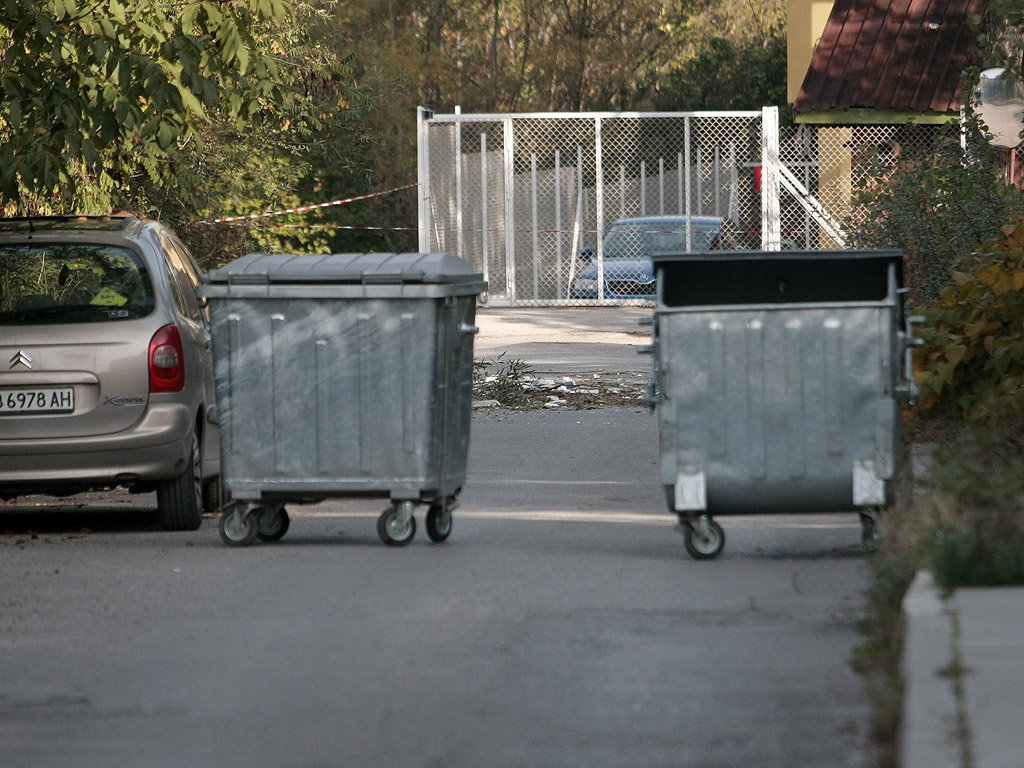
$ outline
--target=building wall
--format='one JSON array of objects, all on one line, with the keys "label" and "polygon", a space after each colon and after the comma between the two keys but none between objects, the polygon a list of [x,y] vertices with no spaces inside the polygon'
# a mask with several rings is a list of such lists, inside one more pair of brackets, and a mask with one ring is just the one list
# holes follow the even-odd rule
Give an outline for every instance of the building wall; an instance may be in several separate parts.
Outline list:
[{"label": "building wall", "polygon": [[790,104],[794,103],[810,64],[814,48],[820,38],[831,12],[834,0],[788,0],[787,17],[787,49],[788,61],[787,74],[788,78],[787,99]]}]

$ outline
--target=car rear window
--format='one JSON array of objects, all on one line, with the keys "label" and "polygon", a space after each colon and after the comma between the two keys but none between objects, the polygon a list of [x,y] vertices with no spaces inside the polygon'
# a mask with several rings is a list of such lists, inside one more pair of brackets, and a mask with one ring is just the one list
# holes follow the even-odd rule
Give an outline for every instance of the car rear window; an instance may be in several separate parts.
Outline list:
[{"label": "car rear window", "polygon": [[151,279],[141,259],[131,249],[107,245],[74,243],[36,244],[0,245],[0,325],[34,325],[60,323],[115,322],[141,317],[153,311],[155,303]]}]

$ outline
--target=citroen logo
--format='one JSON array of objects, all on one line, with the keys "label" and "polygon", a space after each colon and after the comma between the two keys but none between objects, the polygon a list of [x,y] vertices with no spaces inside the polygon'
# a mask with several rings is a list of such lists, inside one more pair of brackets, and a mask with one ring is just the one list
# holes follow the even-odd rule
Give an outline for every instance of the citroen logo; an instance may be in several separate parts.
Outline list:
[{"label": "citroen logo", "polygon": [[22,350],[20,350],[9,360],[10,364],[9,368],[12,369],[20,364],[32,370],[32,358]]}]

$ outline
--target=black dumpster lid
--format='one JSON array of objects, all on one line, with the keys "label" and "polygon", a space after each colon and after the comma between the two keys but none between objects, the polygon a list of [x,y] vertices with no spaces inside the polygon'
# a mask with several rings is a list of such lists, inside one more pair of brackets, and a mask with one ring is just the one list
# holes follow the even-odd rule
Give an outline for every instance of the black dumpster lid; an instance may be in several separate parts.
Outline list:
[{"label": "black dumpster lid", "polygon": [[871,260],[875,259],[902,262],[903,254],[901,250],[783,250],[777,251],[746,250],[742,251],[712,251],[669,253],[657,253],[652,256],[654,262],[693,261],[736,261],[740,262],[775,261],[802,261]]},{"label": "black dumpster lid", "polygon": [[414,283],[453,284],[475,282],[483,277],[473,271],[465,261],[450,253],[371,253],[367,254],[292,255],[286,254],[248,254],[208,274],[204,281],[210,283],[259,282],[274,283],[368,283],[389,284]]},{"label": "black dumpster lid", "polygon": [[899,250],[836,250],[832,251],[745,251],[657,254],[653,258],[658,274],[660,304],[670,307],[695,307],[787,303],[874,302],[896,297],[890,293],[903,287],[903,257]]}]

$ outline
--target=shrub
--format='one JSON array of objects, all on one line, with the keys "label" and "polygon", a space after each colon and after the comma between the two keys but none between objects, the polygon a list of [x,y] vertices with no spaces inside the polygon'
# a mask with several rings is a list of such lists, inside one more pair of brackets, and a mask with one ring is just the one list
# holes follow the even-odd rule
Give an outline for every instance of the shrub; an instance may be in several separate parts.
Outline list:
[{"label": "shrub", "polygon": [[892,158],[884,157],[875,152],[861,183],[854,191],[855,216],[849,223],[850,245],[860,248],[899,248],[904,251],[912,302],[926,305],[936,300],[952,282],[954,270],[961,259],[981,242],[996,234],[1021,206],[1021,192],[1003,183],[996,150],[985,141],[976,119],[969,117],[962,133],[954,126],[937,132],[928,152],[901,158],[894,166]]},{"label": "shrub", "polygon": [[938,301],[924,311],[925,322],[918,334],[925,344],[916,356],[915,377],[921,390],[918,412],[924,415],[943,418],[960,418],[974,422],[992,421],[1024,415],[1024,218],[1020,218],[963,260],[953,275],[955,284],[947,289]]}]

